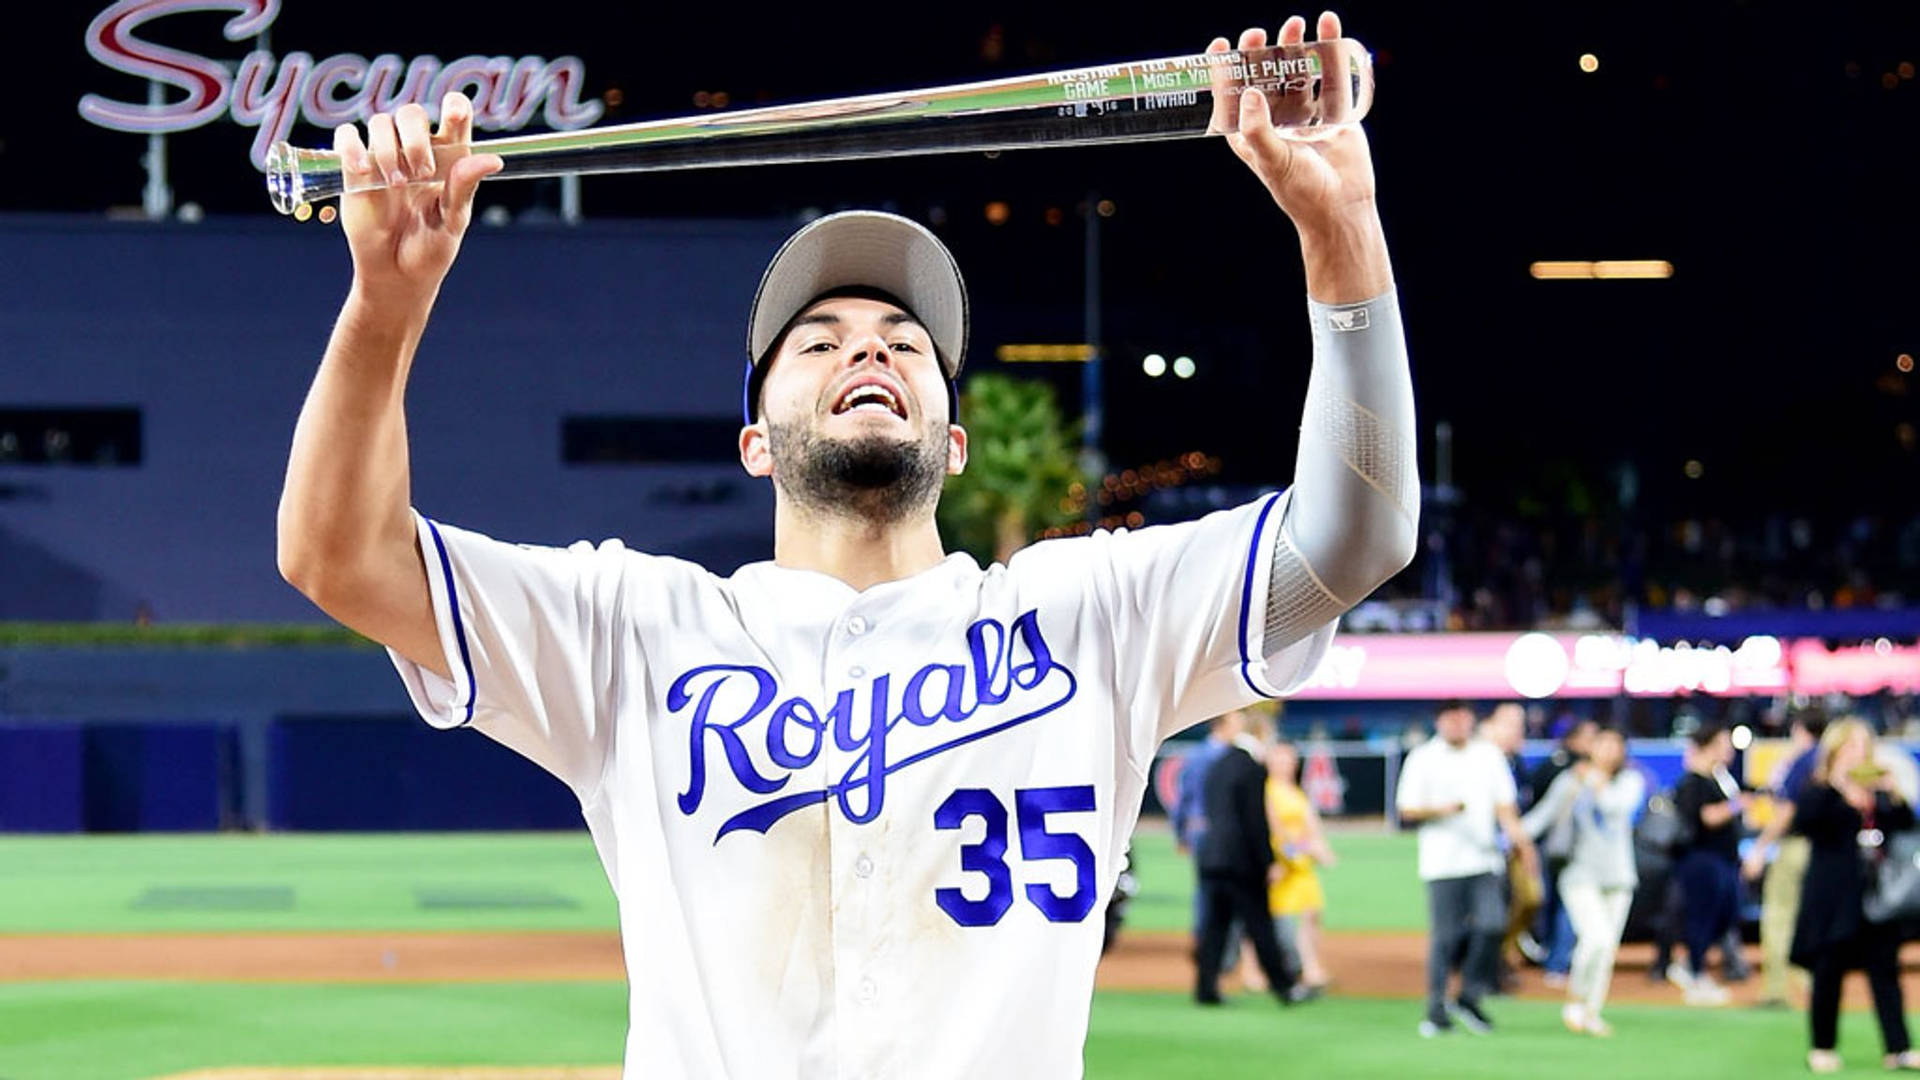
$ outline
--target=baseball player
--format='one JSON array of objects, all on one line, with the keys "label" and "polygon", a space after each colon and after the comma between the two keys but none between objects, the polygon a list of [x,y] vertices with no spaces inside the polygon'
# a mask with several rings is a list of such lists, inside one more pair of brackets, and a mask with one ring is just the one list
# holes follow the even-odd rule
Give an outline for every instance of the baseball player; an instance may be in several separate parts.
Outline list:
[{"label": "baseball player", "polygon": [[[1418,502],[1410,379],[1365,135],[1355,127],[1311,143],[1281,140],[1258,93],[1247,93],[1232,146],[1298,227],[1316,349],[1292,488],[1190,523],[1041,543],[989,568],[941,549],[933,515],[944,477],[965,467],[968,440],[951,407],[967,340],[967,299],[959,268],[932,233],[893,215],[848,212],[813,221],[773,256],[748,317],[747,421],[738,439],[742,465],[775,489],[774,558],[721,578],[687,562],[633,552],[615,540],[557,550],[501,543],[413,511],[402,397],[416,345],[469,220],[474,187],[499,159],[472,154],[444,182],[351,196],[342,205],[354,280],[298,423],[278,522],[282,574],[330,615],[387,646],[420,714],[437,727],[473,726],[550,770],[575,792],[618,901],[630,990],[626,1075],[647,1078],[1078,1077],[1103,919],[1157,747],[1171,732],[1299,684],[1327,649],[1335,618],[1412,558]],[[417,106],[335,133],[348,171],[431,177],[430,146],[469,139],[471,106],[450,95],[436,135]],[[1294,17],[1278,33],[1297,43],[1307,27]],[[1266,251],[1253,251],[1244,272],[1265,274]],[[1317,34],[1339,36],[1338,18],[1323,14]],[[1239,45],[1263,47],[1266,33],[1249,29]]]}]

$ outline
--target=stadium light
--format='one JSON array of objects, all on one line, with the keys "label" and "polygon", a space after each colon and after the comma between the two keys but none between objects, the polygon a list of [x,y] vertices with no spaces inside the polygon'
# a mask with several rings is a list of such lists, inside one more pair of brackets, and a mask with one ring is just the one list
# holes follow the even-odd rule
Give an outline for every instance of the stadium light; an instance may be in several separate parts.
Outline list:
[{"label": "stadium light", "polygon": [[1665,279],[1673,276],[1672,262],[1661,260],[1603,260],[1599,261],[1536,261],[1530,265],[1530,273],[1533,278],[1541,280],[1643,279]]},{"label": "stadium light", "polygon": [[995,353],[997,359],[1004,363],[1086,362],[1092,358],[1093,347],[1085,343],[1063,343],[1059,344],[1005,344],[996,348]]}]

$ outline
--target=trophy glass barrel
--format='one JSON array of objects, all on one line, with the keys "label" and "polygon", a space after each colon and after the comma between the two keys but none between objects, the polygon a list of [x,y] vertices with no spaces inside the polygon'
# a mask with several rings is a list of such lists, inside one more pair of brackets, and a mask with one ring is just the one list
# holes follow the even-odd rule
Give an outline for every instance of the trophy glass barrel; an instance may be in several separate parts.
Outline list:
[{"label": "trophy glass barrel", "polygon": [[305,201],[298,169],[289,160],[297,152],[288,142],[277,141],[270,146],[266,158],[265,174],[270,200],[276,211],[282,214],[290,214]]},{"label": "trophy glass barrel", "polygon": [[[1373,81],[1370,55],[1356,40],[1334,40],[1098,66],[962,85],[644,122],[614,127],[510,137],[436,149],[436,178],[444,178],[452,162],[469,153],[496,153],[504,164],[496,178],[632,172],[1146,141],[1226,134],[1237,130],[1242,93],[1251,88],[1263,92],[1274,124],[1284,137],[1311,139],[1362,120],[1372,103]],[[277,142],[268,155],[267,184],[275,208],[287,214],[326,197],[385,187],[383,178],[371,177],[344,191],[340,160],[332,150],[303,150]]]},{"label": "trophy glass barrel", "polygon": [[343,174],[339,155],[331,150],[295,148],[283,140],[270,145],[266,159],[266,180],[270,199],[276,210],[283,214],[295,214],[303,207],[344,193]]}]

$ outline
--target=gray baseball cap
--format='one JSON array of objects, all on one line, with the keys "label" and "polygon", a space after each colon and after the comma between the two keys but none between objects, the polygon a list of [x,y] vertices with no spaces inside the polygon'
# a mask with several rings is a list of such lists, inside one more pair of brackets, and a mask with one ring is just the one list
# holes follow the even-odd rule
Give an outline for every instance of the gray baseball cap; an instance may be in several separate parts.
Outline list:
[{"label": "gray baseball cap", "polygon": [[749,365],[757,365],[790,322],[820,295],[843,288],[872,288],[898,298],[928,332],[939,353],[948,379],[956,377],[963,362],[969,327],[967,293],[958,264],[943,243],[926,228],[900,215],[874,211],[846,211],[817,218],[790,237],[770,262],[758,289],[749,320]]}]

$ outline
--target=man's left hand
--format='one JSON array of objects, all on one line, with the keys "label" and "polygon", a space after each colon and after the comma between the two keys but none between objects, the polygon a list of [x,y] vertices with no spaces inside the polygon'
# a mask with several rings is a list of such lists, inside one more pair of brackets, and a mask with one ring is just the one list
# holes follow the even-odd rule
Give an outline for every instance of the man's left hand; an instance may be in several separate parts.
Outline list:
[{"label": "man's left hand", "polygon": [[[1314,131],[1311,138],[1283,137],[1274,127],[1266,94],[1250,89],[1239,96],[1237,118],[1228,112],[1223,73],[1215,89],[1215,130],[1236,129],[1224,136],[1235,154],[1248,165],[1292,221],[1299,234],[1309,295],[1323,304],[1357,303],[1377,297],[1392,289],[1392,273],[1375,200],[1374,172],[1367,136],[1357,123]],[[1287,19],[1275,37],[1279,45],[1304,43],[1306,21],[1298,16]],[[1328,11],[1317,19],[1317,40],[1341,37],[1340,18]],[[1267,32],[1255,27],[1240,34],[1239,49],[1266,48]],[[1323,74],[1323,93],[1345,93],[1348,80]],[[1216,38],[1207,51],[1217,53],[1230,49],[1226,38]]]},{"label": "man's left hand", "polygon": [[[1239,98],[1236,130],[1225,137],[1235,154],[1253,170],[1281,207],[1303,232],[1334,226],[1355,213],[1371,215],[1376,182],[1366,135],[1357,123],[1316,131],[1311,139],[1284,136],[1273,126],[1267,95],[1250,88]],[[1305,41],[1306,20],[1294,15],[1281,26],[1274,41],[1278,45],[1298,45]],[[1341,37],[1340,17],[1327,11],[1319,16],[1316,29],[1317,41]],[[1236,48],[1245,50],[1267,48],[1267,32],[1259,27],[1242,31]],[[1344,93],[1349,84],[1344,72],[1323,75],[1323,93]],[[1226,38],[1215,38],[1207,52],[1224,52],[1230,49]],[[1231,116],[1216,116],[1216,123],[1224,127]],[[1232,107],[1217,97],[1221,111]]]}]

